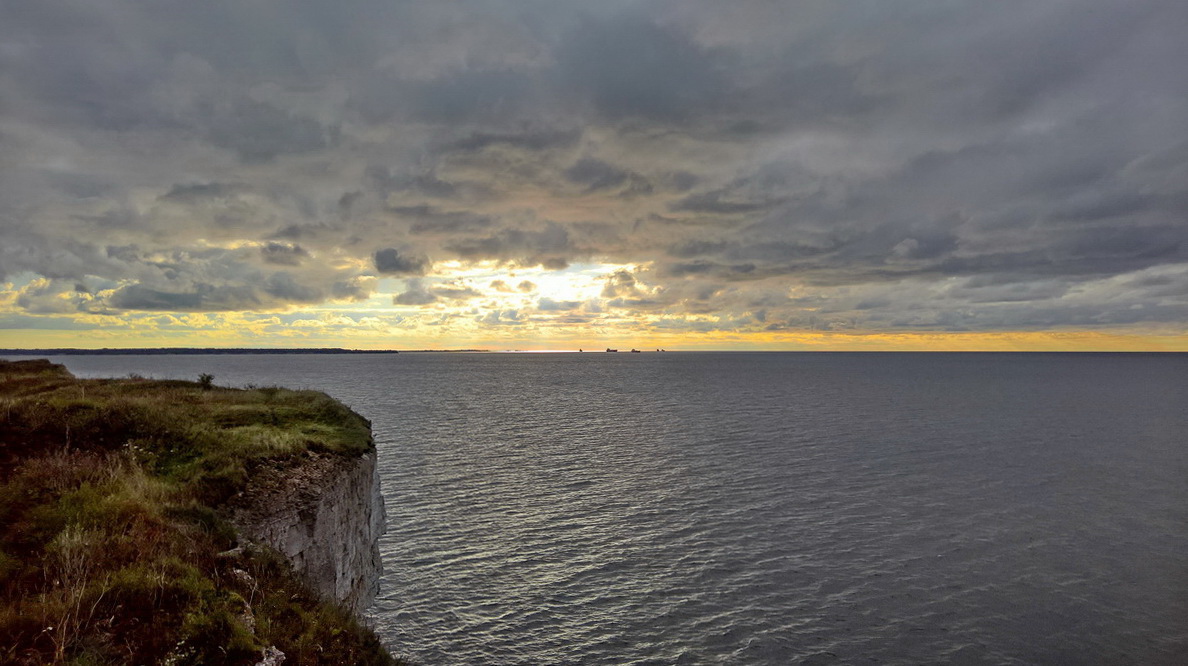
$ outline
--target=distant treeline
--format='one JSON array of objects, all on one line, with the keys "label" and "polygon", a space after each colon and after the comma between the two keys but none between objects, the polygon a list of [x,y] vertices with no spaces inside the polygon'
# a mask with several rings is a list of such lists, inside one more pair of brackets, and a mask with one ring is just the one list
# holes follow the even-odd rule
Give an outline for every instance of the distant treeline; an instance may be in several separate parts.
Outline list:
[{"label": "distant treeline", "polygon": [[0,356],[30,356],[91,355],[203,355],[224,354],[228,355],[243,354],[392,354],[399,353],[395,350],[357,350],[337,348],[113,348],[91,349],[66,348],[62,349],[0,349]]}]

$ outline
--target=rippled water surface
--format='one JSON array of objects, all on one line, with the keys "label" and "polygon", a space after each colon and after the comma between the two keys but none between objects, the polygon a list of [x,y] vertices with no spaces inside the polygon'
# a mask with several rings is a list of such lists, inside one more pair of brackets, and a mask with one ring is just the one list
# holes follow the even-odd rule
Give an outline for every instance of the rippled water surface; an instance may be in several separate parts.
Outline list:
[{"label": "rippled water surface", "polygon": [[393,649],[423,664],[603,664],[973,663],[1184,664],[1188,655],[1188,355],[904,354],[405,354],[393,356],[62,357],[78,375],[216,376],[216,384],[279,384],[325,390],[374,421],[390,526],[382,545],[386,570],[373,621]]}]

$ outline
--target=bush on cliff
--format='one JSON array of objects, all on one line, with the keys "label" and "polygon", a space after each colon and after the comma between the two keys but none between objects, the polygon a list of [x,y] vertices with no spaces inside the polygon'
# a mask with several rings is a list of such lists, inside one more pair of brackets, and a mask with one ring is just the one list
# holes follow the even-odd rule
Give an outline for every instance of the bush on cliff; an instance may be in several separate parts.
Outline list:
[{"label": "bush on cliff", "polygon": [[271,645],[286,653],[286,664],[393,663],[372,632],[358,624],[348,612],[317,599],[276,555],[252,549],[234,549],[236,535],[219,506],[246,485],[254,465],[306,455],[307,450],[356,455],[370,447],[368,422],[322,394],[307,391],[222,389],[189,382],[143,380],[79,380],[49,362],[0,362],[0,663],[151,664],[254,664]]}]

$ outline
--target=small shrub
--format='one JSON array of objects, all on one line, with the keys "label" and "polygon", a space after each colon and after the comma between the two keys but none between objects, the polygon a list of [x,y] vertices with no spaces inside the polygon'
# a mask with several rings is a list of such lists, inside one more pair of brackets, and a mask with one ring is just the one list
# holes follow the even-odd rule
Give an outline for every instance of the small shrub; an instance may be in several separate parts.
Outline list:
[{"label": "small shrub", "polygon": [[213,384],[214,376],[208,373],[203,373],[199,375],[198,382],[200,386],[203,390],[209,390],[213,388]]}]

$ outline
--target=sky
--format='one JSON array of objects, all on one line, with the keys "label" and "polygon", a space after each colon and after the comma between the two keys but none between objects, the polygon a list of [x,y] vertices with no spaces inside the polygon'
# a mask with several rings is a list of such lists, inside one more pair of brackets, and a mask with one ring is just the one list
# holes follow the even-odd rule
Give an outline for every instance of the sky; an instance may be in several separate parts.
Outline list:
[{"label": "sky", "polygon": [[1181,0],[620,1],[170,0],[16,0],[0,4],[0,347],[127,347],[194,346],[545,349],[801,349],[1188,350],[1188,4]]}]

